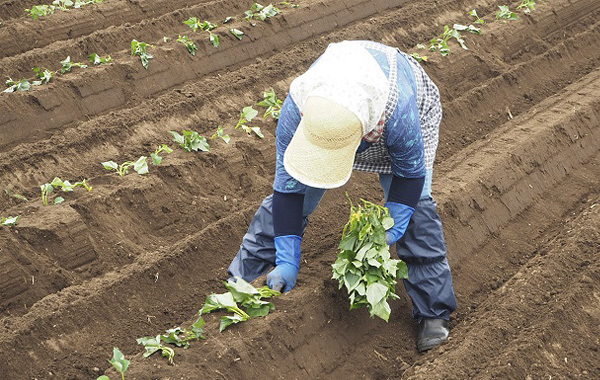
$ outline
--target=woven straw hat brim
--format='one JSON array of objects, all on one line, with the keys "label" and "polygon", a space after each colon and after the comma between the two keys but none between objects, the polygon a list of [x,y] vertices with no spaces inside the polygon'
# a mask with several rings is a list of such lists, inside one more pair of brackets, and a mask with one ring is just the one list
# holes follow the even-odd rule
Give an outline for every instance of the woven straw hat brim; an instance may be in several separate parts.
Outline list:
[{"label": "woven straw hat brim", "polygon": [[342,148],[334,149],[329,149],[314,144],[308,140],[305,131],[304,118],[300,123],[284,155],[284,166],[287,172],[294,178],[303,184],[314,188],[329,189],[336,188],[344,185],[350,178],[352,171],[355,153],[360,143],[361,135],[357,133],[355,141]]}]

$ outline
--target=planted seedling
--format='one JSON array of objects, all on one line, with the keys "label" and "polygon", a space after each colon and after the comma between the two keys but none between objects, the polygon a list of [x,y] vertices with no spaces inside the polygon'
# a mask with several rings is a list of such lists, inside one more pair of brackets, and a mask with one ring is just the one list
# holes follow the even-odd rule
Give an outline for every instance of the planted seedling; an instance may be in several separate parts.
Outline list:
[{"label": "planted seedling", "polygon": [[271,4],[264,6],[258,3],[254,3],[249,10],[245,11],[245,19],[250,22],[253,27],[256,24],[251,20],[254,19],[264,21],[269,18],[273,17],[281,13],[280,10]]},{"label": "planted seedling", "polygon": [[154,165],[157,166],[161,164],[163,158],[159,155],[162,151],[168,154],[172,153],[173,150],[168,146],[166,144],[162,144],[162,145],[157,147],[154,153],[151,153],[150,155]]},{"label": "planted seedling", "polygon": [[51,3],[54,5],[59,9],[64,11],[65,10],[74,5],[73,1],[71,0],[55,0]]},{"label": "planted seedling", "polygon": [[514,12],[510,11],[509,6],[508,6],[502,5],[504,6],[498,6],[499,9],[496,14],[496,19],[513,20],[518,20],[518,16],[519,15]]},{"label": "planted seedling", "polygon": [[136,339],[136,343],[143,345],[145,349],[145,353],[143,355],[144,358],[148,357],[158,351],[161,351],[163,357],[167,358],[169,364],[174,364],[174,359],[175,353],[173,349],[169,347],[163,346],[161,343],[161,336],[157,335],[156,337],[144,337]]},{"label": "planted seedling", "polygon": [[169,344],[173,344],[179,347],[189,348],[191,340],[205,339],[203,327],[205,326],[205,322],[203,318],[199,316],[196,322],[192,325],[188,329],[184,330],[179,327],[177,327],[167,330],[166,333],[161,336],[162,341]]},{"label": "planted seedling", "polygon": [[[270,289],[266,286],[258,289],[240,278],[236,278],[236,281],[228,281],[225,284],[229,292],[221,294],[211,294],[207,299],[203,307],[200,311],[200,315],[206,314],[216,310],[224,309],[235,314],[221,317],[220,328],[221,332],[229,326],[238,323],[249,320],[252,317],[263,316],[267,315],[270,310],[274,310],[274,305],[270,302],[261,299],[279,295],[281,293]],[[247,309],[247,313],[238,306],[238,302]]]},{"label": "planted seedling", "polygon": [[[92,191],[92,187],[88,185],[86,180],[79,181],[75,183],[71,183],[71,182],[67,180],[63,181],[59,177],[55,177],[50,183],[46,183],[40,186],[41,192],[41,199],[44,206],[48,206],[48,198],[50,194],[54,192],[54,189],[59,189],[64,192],[71,192],[76,188],[81,186],[85,188],[88,192]],[[64,197],[56,196],[53,201],[54,204],[59,204],[64,202]]]},{"label": "planted seedling", "polygon": [[28,199],[24,196],[20,194],[12,192],[10,189],[5,189],[5,194],[10,197],[13,198],[26,202],[28,202]]},{"label": "planted seedling", "polygon": [[187,36],[183,36],[179,35],[177,42],[179,42],[183,44],[187,49],[189,53],[193,56],[195,56],[198,49],[195,43],[188,38]]},{"label": "planted seedling", "polygon": [[385,231],[393,226],[394,221],[391,217],[387,208],[362,200],[363,205],[354,206],[351,202],[351,214],[348,222],[343,230],[342,239],[339,245],[340,252],[336,261],[332,266],[333,270],[333,279],[339,280],[339,288],[345,287],[348,293],[351,309],[367,306],[371,316],[377,316],[388,321],[391,310],[387,300],[391,298],[399,298],[395,293],[396,280],[408,278],[408,270],[406,264],[401,260],[391,259],[388,245],[386,241]]},{"label": "planted seedling", "polygon": [[147,53],[147,48],[150,47],[154,47],[154,46],[144,42],[140,42],[135,39],[131,40],[131,56],[139,56],[142,64],[145,69],[148,70],[149,59],[152,59],[153,57],[151,54]]},{"label": "planted seedling", "polygon": [[224,24],[227,23],[228,23],[234,20],[235,18],[231,16],[227,16],[223,22]]},{"label": "planted seedling", "polygon": [[248,134],[254,133],[261,138],[265,138],[261,131],[259,127],[254,126],[254,127],[246,125],[253,119],[258,115],[258,111],[251,106],[246,106],[248,107],[244,107],[241,113],[240,118],[235,128],[236,129],[241,128]]},{"label": "planted seedling", "polygon": [[244,36],[244,32],[238,29],[233,28],[229,30],[238,40],[242,40],[243,36]]},{"label": "planted seedling", "polygon": [[214,47],[218,48],[220,43],[220,41],[219,36],[211,32],[207,32],[209,33],[209,40]]},{"label": "planted seedling", "polygon": [[227,134],[225,134],[223,129],[220,125],[217,127],[217,131],[211,136],[211,140],[213,140],[217,138],[221,138],[226,144],[229,144],[230,138],[231,137]]},{"label": "planted seedling", "polygon": [[449,27],[448,25],[444,25],[444,32],[439,36],[430,40],[429,49],[431,51],[437,51],[443,56],[447,56],[450,52],[450,48],[448,44],[448,41],[453,38],[456,40],[463,49],[468,50],[464,40],[459,30],[454,29]]},{"label": "planted seedling", "polygon": [[199,29],[203,31],[210,31],[216,28],[218,25],[205,20],[206,21],[200,22],[196,17],[192,17],[187,20],[183,22],[183,23],[187,25],[195,32]]},{"label": "planted seedling", "polygon": [[425,61],[425,63],[428,59],[428,57],[426,56],[421,56],[419,53],[415,52],[411,54],[411,58],[412,57],[419,62]]},{"label": "planted seedling", "polygon": [[257,103],[257,105],[263,107],[268,107],[264,114],[262,118],[266,118],[269,116],[276,120],[279,119],[280,114],[282,106],[282,100],[278,99],[273,89],[263,92],[263,100]]},{"label": "planted seedling", "polygon": [[123,177],[124,175],[129,173],[129,169],[133,167],[136,172],[141,175],[148,173],[147,156],[140,156],[136,162],[128,161],[124,162],[120,165],[113,161],[102,162],[103,167],[107,170],[115,170],[119,176]]},{"label": "planted seedling", "polygon": [[45,84],[47,83],[54,77],[55,73],[45,68],[39,67],[34,67],[32,70],[34,71],[36,78],[41,79],[38,81],[33,82],[37,85]]},{"label": "planted seedling", "polygon": [[170,131],[174,138],[174,141],[178,143],[186,152],[196,151],[200,150],[205,152],[209,152],[209,145],[205,137],[201,136],[197,132],[189,130],[183,130],[181,135],[175,131]]},{"label": "planted seedling", "polygon": [[0,218],[0,225],[5,226],[12,226],[16,225],[17,220],[20,218],[20,214],[19,216],[11,217]]},{"label": "planted seedling", "polygon": [[102,57],[96,53],[92,53],[88,58],[89,61],[95,65],[105,64],[111,62],[112,60],[111,56],[109,55],[105,57]]},{"label": "planted seedling", "polygon": [[476,20],[473,22],[476,24],[485,24],[485,20],[481,19],[478,15],[476,10],[474,9],[469,12],[469,14],[470,16],[475,17]]},{"label": "planted seedling", "polygon": [[522,0],[520,4],[517,8],[518,9],[523,9],[524,7],[524,13],[528,14],[535,10],[535,0]]},{"label": "planted seedling", "polygon": [[65,74],[66,72],[70,72],[73,67],[86,68],[88,66],[80,62],[72,62],[70,56],[68,56],[65,60],[61,61],[62,68],[60,69],[61,74]]},{"label": "planted seedling", "polygon": [[[122,353],[116,346],[113,350],[113,357],[109,362],[121,375],[121,380],[125,380],[125,373],[130,365],[130,361],[125,359],[124,355]],[[98,376],[97,380],[110,380],[109,376],[103,375],[99,377]]]},{"label": "planted seedling", "polygon": [[454,24],[453,27],[454,30],[461,31],[467,31],[471,33],[480,35],[482,33],[481,29],[474,26],[475,25],[470,25]]},{"label": "planted seedling", "polygon": [[7,93],[19,91],[29,91],[31,86],[30,82],[26,79],[22,79],[22,80],[16,82],[10,78],[5,82],[9,87],[3,91],[3,92]]},{"label": "planted seedling", "polygon": [[34,20],[36,20],[40,17],[46,16],[54,13],[55,7],[56,6],[50,5],[37,5],[35,6],[34,6],[30,9],[25,9],[25,12],[27,12],[31,15]]}]

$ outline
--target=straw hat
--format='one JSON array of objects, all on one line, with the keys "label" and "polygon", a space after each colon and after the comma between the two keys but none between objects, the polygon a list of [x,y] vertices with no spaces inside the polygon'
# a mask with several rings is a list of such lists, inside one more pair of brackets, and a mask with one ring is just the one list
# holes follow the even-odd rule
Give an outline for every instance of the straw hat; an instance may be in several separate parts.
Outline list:
[{"label": "straw hat", "polygon": [[284,167],[291,176],[303,184],[317,188],[328,189],[342,186],[349,180],[353,165],[355,153],[360,143],[363,133],[362,124],[355,114],[331,100],[320,97],[309,97],[304,106],[302,119],[293,137],[284,154]]}]

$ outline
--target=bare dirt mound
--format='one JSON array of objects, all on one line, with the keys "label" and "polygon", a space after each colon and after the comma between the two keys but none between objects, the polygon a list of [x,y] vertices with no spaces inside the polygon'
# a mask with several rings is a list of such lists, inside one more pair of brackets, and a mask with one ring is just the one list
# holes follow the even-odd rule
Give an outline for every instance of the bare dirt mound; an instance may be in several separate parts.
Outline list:
[{"label": "bare dirt mound", "polygon": [[[111,55],[112,63],[74,70],[28,92],[0,93],[0,180],[5,188],[28,197],[28,203],[8,196],[0,197],[0,216],[22,215],[15,227],[0,227],[0,374],[9,379],[94,379],[106,371],[113,346],[119,347],[132,362],[126,379],[248,379],[266,376],[289,379],[388,379],[497,379],[600,378],[599,288],[600,81],[600,8],[596,0],[557,0],[537,4],[536,10],[514,22],[493,21],[499,1],[480,0],[466,8],[462,1],[297,1],[298,8],[280,4],[282,14],[252,26],[242,17],[253,1],[218,1],[110,0],[33,20],[21,10],[38,4],[28,0],[13,0],[0,3],[0,76],[16,79],[32,77],[31,66],[59,70],[61,60],[85,61],[90,54]],[[451,342],[422,356],[415,349],[416,328],[410,314],[410,301],[406,296],[394,303],[389,324],[369,318],[365,310],[349,311],[347,298],[330,279],[342,227],[349,214],[345,194],[382,201],[376,176],[356,172],[349,184],[326,194],[306,233],[302,268],[295,291],[275,299],[277,310],[263,319],[254,319],[221,333],[208,327],[207,339],[185,350],[177,347],[174,367],[158,356],[144,358],[135,338],[158,334],[174,326],[190,324],[209,293],[222,291],[227,268],[261,199],[271,191],[275,153],[274,120],[259,122],[266,137],[262,140],[233,130],[242,108],[259,100],[263,90],[273,88],[282,99],[291,80],[308,68],[330,42],[348,39],[371,39],[409,50],[439,34],[445,24],[473,22],[466,13],[474,7],[486,21],[482,36],[466,36],[469,52],[452,43],[450,57],[432,54],[425,68],[441,90],[445,110],[433,188],[444,224],[459,305],[452,322]],[[178,148],[145,176],[132,173],[121,178],[103,169],[99,162],[134,160],[171,141],[170,130],[193,129],[209,137],[220,124],[233,136],[231,144],[211,139],[211,152],[187,153]],[[93,186],[91,193],[80,189],[65,195],[65,203],[42,207],[38,187],[56,176],[71,180],[87,179]],[[206,33],[194,33],[182,22],[192,16],[221,24],[230,15],[237,19],[212,31],[220,37],[220,48],[212,47]],[[153,44],[148,71],[129,52],[132,38]],[[195,58],[175,39],[187,33],[200,48]],[[228,31],[231,27],[245,31],[241,42]]]}]

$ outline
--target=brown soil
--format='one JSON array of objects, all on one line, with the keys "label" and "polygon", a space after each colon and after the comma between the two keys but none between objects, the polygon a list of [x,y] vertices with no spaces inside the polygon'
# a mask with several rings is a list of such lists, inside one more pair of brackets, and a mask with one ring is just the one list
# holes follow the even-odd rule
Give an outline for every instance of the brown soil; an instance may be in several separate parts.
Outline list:
[{"label": "brown soil", "polygon": [[[30,198],[29,202],[0,196],[0,216],[21,215],[16,227],[0,227],[0,379],[95,379],[106,371],[114,380],[118,376],[106,361],[117,346],[132,360],[126,379],[373,379],[600,379],[600,48],[600,3],[596,0],[557,0],[537,3],[537,10],[513,22],[493,21],[498,1],[479,0],[468,6],[457,0],[419,1],[297,1],[299,8],[281,7],[283,14],[253,27],[240,17],[253,1],[114,0],[33,20],[21,10],[40,3],[28,0],[0,2],[0,77],[31,77],[31,67],[41,66],[56,70],[67,55],[80,62],[92,53],[112,56],[112,63],[71,72],[29,92],[0,93],[0,180],[2,187]],[[469,52],[453,44],[449,58],[433,54],[424,67],[440,88],[445,109],[433,187],[444,223],[459,308],[453,317],[450,342],[422,356],[415,351],[416,327],[410,315],[410,301],[399,287],[402,299],[393,303],[390,323],[369,318],[366,310],[349,311],[347,298],[330,279],[342,227],[349,211],[344,192],[381,202],[382,193],[374,175],[356,172],[345,187],[328,192],[313,217],[305,237],[303,264],[295,290],[276,299],[276,312],[218,333],[211,318],[206,339],[186,350],[177,348],[174,367],[158,356],[143,358],[135,339],[192,322],[209,292],[222,292],[226,270],[261,199],[270,192],[275,158],[273,121],[263,121],[264,141],[233,130],[242,108],[257,101],[262,91],[272,87],[282,98],[291,80],[304,71],[329,43],[346,39],[373,39],[408,50],[440,33],[444,24],[469,23],[467,12],[474,7],[487,22],[482,36],[466,35]],[[131,174],[121,178],[104,170],[99,162],[132,160],[171,140],[169,131],[190,128],[209,136],[219,124],[232,134],[232,144],[213,140],[210,153],[185,153],[178,148],[146,176]],[[67,193],[63,205],[41,206],[39,186],[56,176],[72,180],[88,179],[95,188]],[[193,32],[181,22],[192,16],[220,23],[228,15],[238,19],[217,29],[222,45],[216,50],[203,34]],[[132,38],[153,44],[149,70],[143,69],[138,58],[128,56]],[[179,34],[188,34],[200,47],[194,58],[175,40]],[[236,26],[247,34],[240,42],[227,30]]]}]

